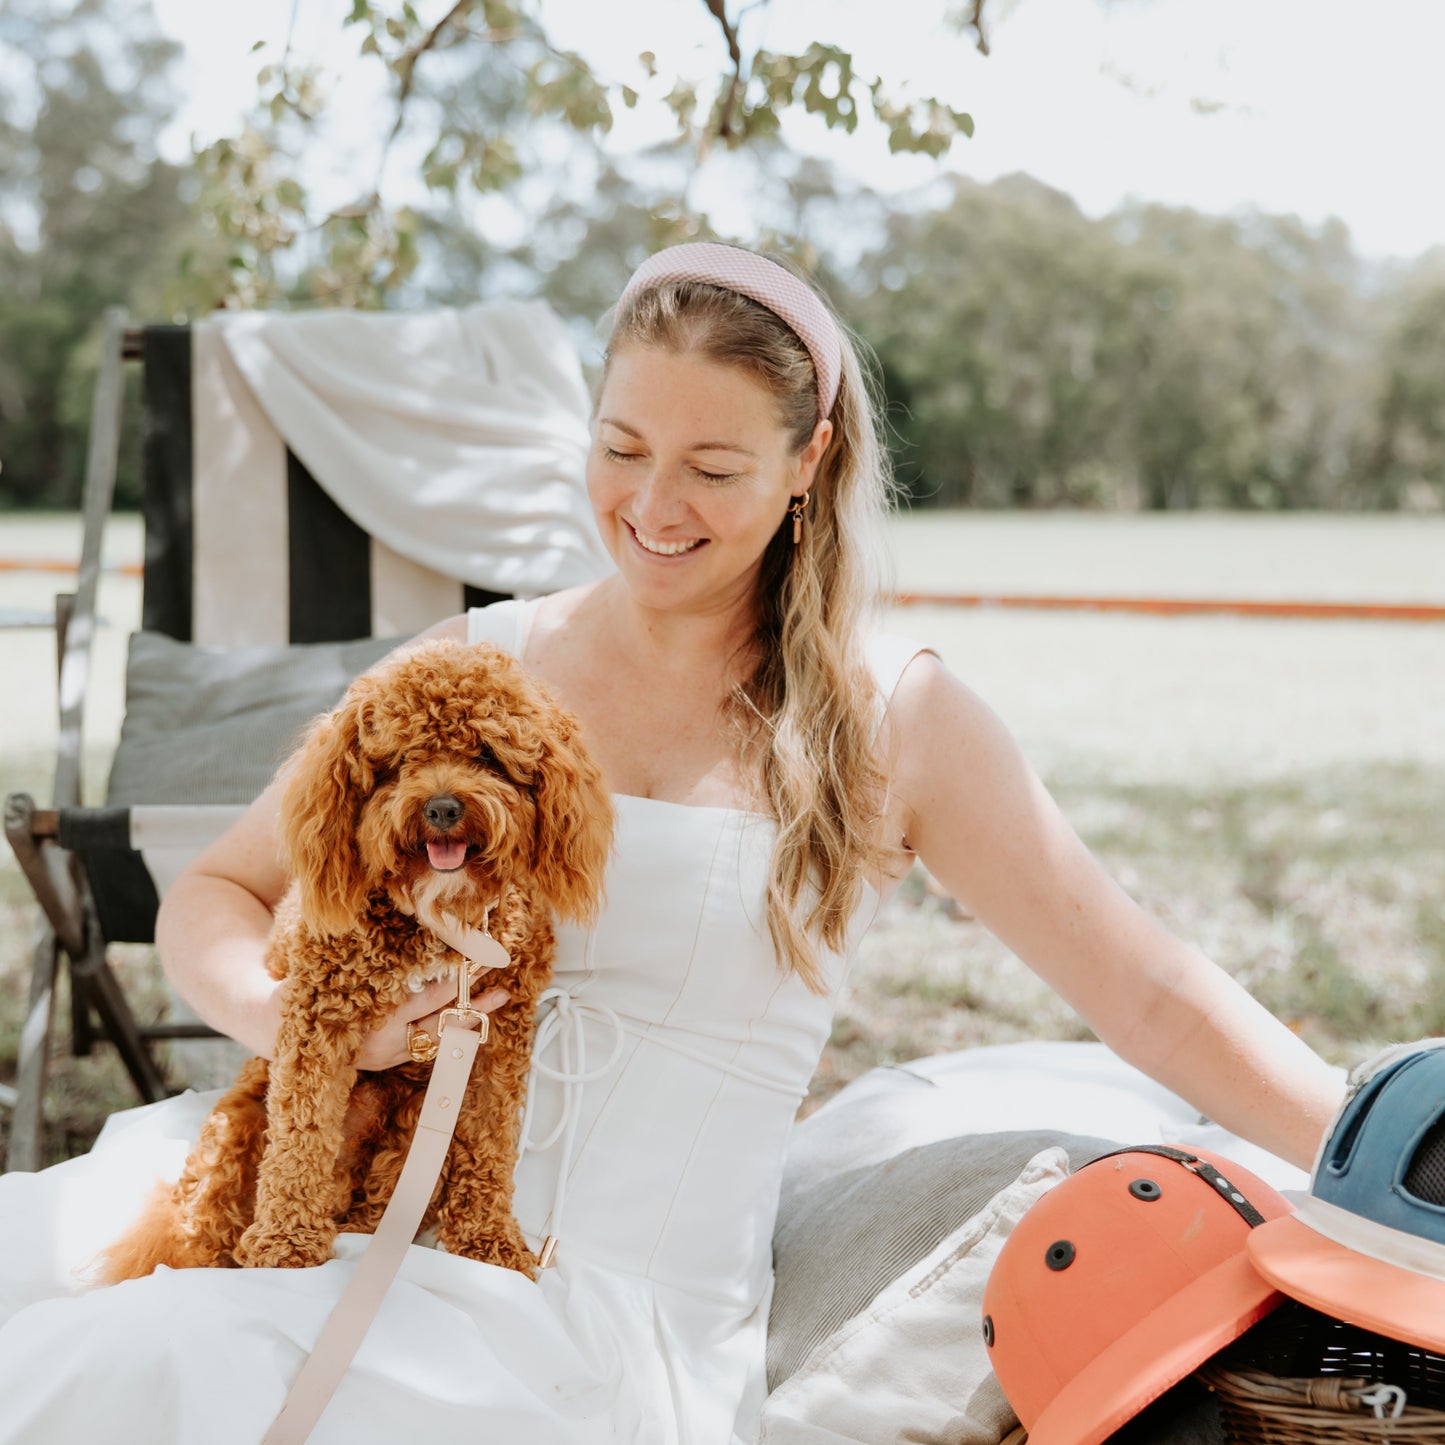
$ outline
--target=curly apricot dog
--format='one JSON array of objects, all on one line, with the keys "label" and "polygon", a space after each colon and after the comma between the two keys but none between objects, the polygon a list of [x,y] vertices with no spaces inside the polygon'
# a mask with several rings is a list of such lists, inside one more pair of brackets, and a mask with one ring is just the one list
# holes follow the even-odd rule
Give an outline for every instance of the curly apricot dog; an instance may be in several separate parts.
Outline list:
[{"label": "curly apricot dog", "polygon": [[445,1250],[533,1274],[537,1267],[512,1214],[512,1185],[537,998],[549,980],[555,913],[584,923],[596,915],[611,838],[612,812],[601,776],[580,745],[576,722],[504,652],[489,646],[429,641],[393,658],[354,684],[333,713],[319,720],[289,766],[281,806],[283,839],[295,882],[277,910],[267,966],[285,985],[275,1060],[251,1059],[207,1121],[176,1185],[162,1188],[137,1225],[101,1258],[97,1274],[106,1283],[148,1274],[157,1266],[311,1266],[327,1259],[337,1230],[374,1232],[397,1179],[418,1117],[430,1066],[413,1064],[362,1075],[354,1063],[364,1039],[421,983],[450,973],[459,957],[415,917],[443,913],[465,928],[489,928],[513,960],[503,982],[511,999],[491,1015],[491,1035],[478,1057],[439,1185],[424,1222]]}]

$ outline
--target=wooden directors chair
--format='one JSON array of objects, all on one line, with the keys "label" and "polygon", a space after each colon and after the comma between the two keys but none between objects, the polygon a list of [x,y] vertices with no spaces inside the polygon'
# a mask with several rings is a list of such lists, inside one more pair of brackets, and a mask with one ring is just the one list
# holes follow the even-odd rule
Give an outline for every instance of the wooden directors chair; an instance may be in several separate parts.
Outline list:
[{"label": "wooden directors chair", "polygon": [[[127,327],[123,311],[109,311],[95,391],[84,492],[84,531],[76,592],[57,598],[60,735],[49,807],[22,793],[5,798],[5,832],[41,909],[22,1037],[7,1168],[37,1168],[59,968],[69,969],[71,1048],[84,1055],[102,1040],[116,1047],[142,1099],[152,1102],[171,1090],[155,1044],[212,1034],[177,1003],[165,1023],[139,1024],[106,957],[111,943],[152,943],[158,900],[175,874],[259,793],[312,716],[332,706],[352,679],[405,637],[443,617],[506,595],[534,595],[601,575],[606,566],[583,490],[588,399],[576,350],[563,323],[541,303],[511,302],[429,313],[222,314],[191,326]],[[123,725],[102,807],[82,807],[80,758],[104,526],[113,505],[125,361],[139,359],[144,368],[144,547],[142,629],[129,640]]]}]

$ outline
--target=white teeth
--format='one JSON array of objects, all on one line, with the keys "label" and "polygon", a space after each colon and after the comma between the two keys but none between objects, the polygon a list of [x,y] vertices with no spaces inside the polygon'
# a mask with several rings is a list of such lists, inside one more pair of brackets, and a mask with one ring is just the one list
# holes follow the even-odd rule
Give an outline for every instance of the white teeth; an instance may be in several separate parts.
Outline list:
[{"label": "white teeth", "polygon": [[654,554],[668,556],[679,555],[694,548],[699,545],[702,539],[695,539],[676,543],[654,542],[647,539],[634,527],[633,534],[644,549]]}]

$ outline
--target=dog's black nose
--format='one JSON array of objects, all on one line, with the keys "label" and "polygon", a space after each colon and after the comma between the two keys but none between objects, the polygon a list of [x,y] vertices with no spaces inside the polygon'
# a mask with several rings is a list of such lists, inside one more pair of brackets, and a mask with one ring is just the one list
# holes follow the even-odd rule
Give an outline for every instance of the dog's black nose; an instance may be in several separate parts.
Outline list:
[{"label": "dog's black nose", "polygon": [[441,829],[451,829],[461,820],[464,811],[463,806],[453,795],[435,795],[423,806],[423,816],[431,826]]}]

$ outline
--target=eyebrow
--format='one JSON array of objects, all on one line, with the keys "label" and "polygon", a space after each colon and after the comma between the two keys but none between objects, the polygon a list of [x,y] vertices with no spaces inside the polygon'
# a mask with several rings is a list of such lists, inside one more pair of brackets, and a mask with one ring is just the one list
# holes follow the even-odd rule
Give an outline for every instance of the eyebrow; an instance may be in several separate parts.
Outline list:
[{"label": "eyebrow", "polygon": [[[757,454],[748,449],[730,442],[718,440],[691,443],[687,450],[692,451],[725,451],[756,459]],[[599,417],[599,424],[608,425],[638,440],[645,440],[640,432],[626,423],[614,418]]]}]

